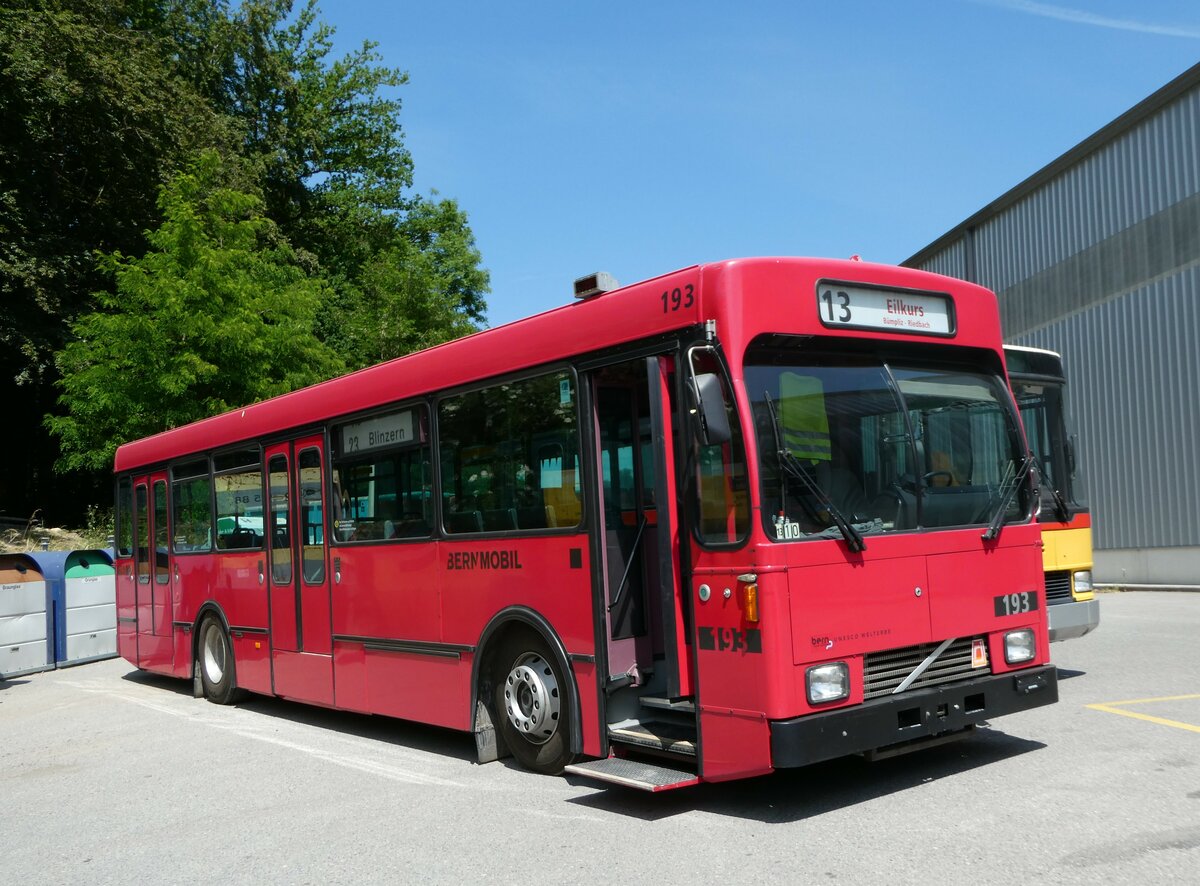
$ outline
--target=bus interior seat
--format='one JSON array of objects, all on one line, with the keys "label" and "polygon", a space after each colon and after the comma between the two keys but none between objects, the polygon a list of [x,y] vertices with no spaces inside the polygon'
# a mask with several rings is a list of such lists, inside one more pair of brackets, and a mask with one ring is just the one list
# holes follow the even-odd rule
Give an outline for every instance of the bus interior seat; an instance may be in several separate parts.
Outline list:
[{"label": "bus interior seat", "polygon": [[482,523],[484,531],[509,531],[517,529],[517,511],[512,508],[482,510]]},{"label": "bus interior seat", "polygon": [[447,530],[452,533],[475,533],[483,531],[483,519],[480,510],[447,513],[446,517],[447,521]]},{"label": "bus interior seat", "polygon": [[554,508],[549,505],[531,505],[517,509],[517,520],[519,528],[526,529],[552,528],[556,526]]}]

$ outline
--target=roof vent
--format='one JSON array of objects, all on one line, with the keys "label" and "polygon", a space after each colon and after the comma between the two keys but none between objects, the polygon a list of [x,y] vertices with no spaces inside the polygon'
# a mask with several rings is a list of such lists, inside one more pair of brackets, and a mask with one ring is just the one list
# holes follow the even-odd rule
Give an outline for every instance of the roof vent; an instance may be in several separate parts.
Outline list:
[{"label": "roof vent", "polygon": [[597,272],[590,275],[579,278],[574,281],[574,294],[576,298],[584,299],[611,291],[619,288],[619,284],[613,276],[606,272]]}]

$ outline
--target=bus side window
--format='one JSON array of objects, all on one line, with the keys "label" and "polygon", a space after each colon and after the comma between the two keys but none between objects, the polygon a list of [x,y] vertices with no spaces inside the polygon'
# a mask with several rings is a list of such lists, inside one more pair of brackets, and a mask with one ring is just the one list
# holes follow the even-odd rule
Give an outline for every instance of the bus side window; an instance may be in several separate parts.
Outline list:
[{"label": "bus side window", "polygon": [[[432,466],[430,454],[427,411],[424,405],[419,404],[334,428],[332,526],[337,544],[429,537],[432,526]],[[371,432],[371,424],[383,428],[387,433]],[[377,442],[385,436],[388,442]]]},{"label": "bus side window", "polygon": [[451,535],[487,532],[508,533],[577,526],[582,518],[582,497],[579,479],[578,428],[574,378],[568,372],[557,372],[444,398],[438,405],[444,531]]},{"label": "bus side window", "polygon": [[116,539],[116,553],[118,557],[130,557],[133,553],[133,492],[131,480],[127,476],[119,479],[117,494]]}]

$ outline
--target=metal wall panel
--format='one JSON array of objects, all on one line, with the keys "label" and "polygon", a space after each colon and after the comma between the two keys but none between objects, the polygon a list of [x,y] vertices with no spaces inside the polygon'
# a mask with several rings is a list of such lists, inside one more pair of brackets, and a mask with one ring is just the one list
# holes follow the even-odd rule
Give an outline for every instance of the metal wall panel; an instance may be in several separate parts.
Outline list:
[{"label": "metal wall panel", "polygon": [[1194,441],[1200,440],[1200,292],[1200,267],[1194,265],[1140,289],[1014,339],[1014,343],[1059,351],[1063,355],[1070,407],[1079,436],[1080,465],[1095,521],[1093,536],[1097,549],[1200,545],[1200,462]]},{"label": "metal wall panel", "polygon": [[[1200,192],[1200,88],[1194,88],[1087,156],[1055,178],[979,226],[974,235],[975,268],[972,280],[1000,292]],[[921,264],[921,268],[963,277],[967,269],[962,238]]]},{"label": "metal wall panel", "polygon": [[967,270],[965,260],[965,243],[960,239],[931,258],[922,268],[924,270],[964,280],[967,276]]}]

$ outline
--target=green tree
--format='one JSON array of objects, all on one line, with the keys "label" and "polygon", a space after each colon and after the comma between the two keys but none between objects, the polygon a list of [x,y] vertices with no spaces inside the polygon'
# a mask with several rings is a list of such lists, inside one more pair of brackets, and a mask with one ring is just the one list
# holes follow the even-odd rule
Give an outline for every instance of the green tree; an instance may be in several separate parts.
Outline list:
[{"label": "green tree", "polygon": [[[396,90],[408,81],[406,73],[385,65],[370,41],[340,59],[331,59],[333,27],[319,20],[317,0],[307,0],[296,9],[290,0],[247,0],[232,14],[225,60],[202,69],[192,80],[210,84],[214,103],[242,132],[241,151],[263,194],[267,212],[296,248],[312,255],[337,292],[322,326],[350,364],[359,365],[364,353],[394,356],[427,343],[437,343],[476,329],[485,317],[488,280],[465,215],[454,201],[411,195],[413,160],[403,141]],[[381,341],[363,351],[361,339],[344,333],[346,324],[367,330],[381,298],[389,304],[398,321]],[[385,266],[405,288],[393,298],[379,291]],[[397,313],[406,303],[415,309],[406,319]],[[220,79],[210,75],[213,68],[232,73]]]},{"label": "green tree", "polygon": [[378,252],[365,263],[352,286],[344,286],[322,316],[323,336],[354,369],[442,343],[477,331],[476,319],[468,309],[474,295],[486,287],[486,273],[478,267],[478,254],[464,215],[453,201],[417,202],[407,215],[392,246]]},{"label": "green tree", "polygon": [[92,305],[92,294],[102,283],[92,256],[96,250],[136,253],[144,249],[143,232],[156,220],[155,191],[196,148],[222,141],[223,124],[209,105],[173,72],[171,61],[160,40],[125,25],[126,3],[103,0],[17,0],[0,11],[0,292],[6,309],[0,313],[0,364],[8,378],[35,384],[52,364],[52,353],[62,345],[71,319]]},{"label": "green tree", "polygon": [[103,469],[110,466],[115,447],[126,440],[144,436],[328,378],[343,369],[343,363],[313,335],[315,319],[328,287],[299,266],[293,250],[263,213],[260,198],[222,185],[223,170],[216,153],[208,152],[161,191],[158,203],[164,222],[148,235],[152,249],[137,259],[113,252],[101,263],[115,278],[116,294],[99,293],[100,310],[82,317],[73,325],[73,341],[59,353],[61,404],[67,415],[47,418],[47,425],[60,441],[64,468]]}]

